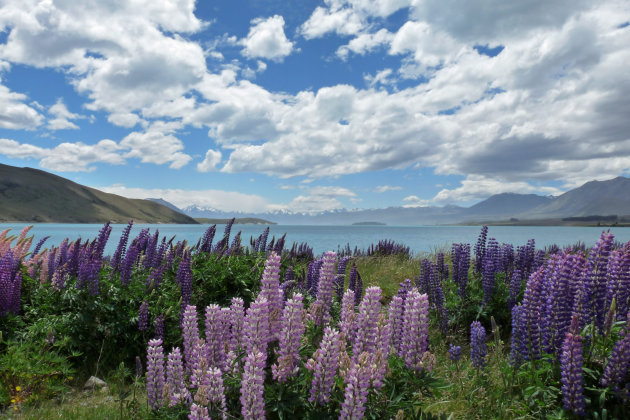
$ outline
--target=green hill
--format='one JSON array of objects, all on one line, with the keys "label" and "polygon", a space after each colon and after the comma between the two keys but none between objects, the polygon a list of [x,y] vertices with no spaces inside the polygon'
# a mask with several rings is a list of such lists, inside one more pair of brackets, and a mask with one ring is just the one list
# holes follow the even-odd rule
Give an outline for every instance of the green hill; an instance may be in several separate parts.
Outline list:
[{"label": "green hill", "polygon": [[126,223],[130,220],[140,223],[168,223],[197,224],[195,220],[183,214],[176,212],[165,206],[148,200],[130,199],[83,186],[64,178],[34,168],[21,168],[0,164],[0,222],[14,222],[14,221],[39,223],[43,222],[62,223],[103,223],[109,221],[116,223]]}]

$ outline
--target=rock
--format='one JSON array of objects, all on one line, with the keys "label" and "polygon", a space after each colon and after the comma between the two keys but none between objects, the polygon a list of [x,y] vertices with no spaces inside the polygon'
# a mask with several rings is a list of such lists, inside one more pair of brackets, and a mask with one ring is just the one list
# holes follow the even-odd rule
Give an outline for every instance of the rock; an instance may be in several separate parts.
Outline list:
[{"label": "rock", "polygon": [[87,381],[82,389],[87,390],[92,390],[99,389],[107,387],[107,383],[104,381],[94,376],[91,376]]}]

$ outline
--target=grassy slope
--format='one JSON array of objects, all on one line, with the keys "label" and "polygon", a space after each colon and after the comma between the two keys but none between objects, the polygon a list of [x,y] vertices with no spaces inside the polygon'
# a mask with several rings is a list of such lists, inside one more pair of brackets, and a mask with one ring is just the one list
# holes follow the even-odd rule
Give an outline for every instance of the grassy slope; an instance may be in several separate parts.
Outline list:
[{"label": "grassy slope", "polygon": [[71,223],[102,223],[109,221],[116,223],[125,223],[132,219],[137,223],[175,223],[192,224],[197,223],[194,219],[156,203],[146,200],[129,199],[80,185],[64,178],[31,168],[19,168],[0,164],[0,221],[48,222]]}]

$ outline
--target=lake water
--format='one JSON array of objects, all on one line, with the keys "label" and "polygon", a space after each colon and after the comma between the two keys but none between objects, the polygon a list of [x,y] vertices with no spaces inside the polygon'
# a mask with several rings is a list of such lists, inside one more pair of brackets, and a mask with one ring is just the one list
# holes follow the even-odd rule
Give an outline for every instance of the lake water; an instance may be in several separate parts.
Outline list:
[{"label": "lake water", "polygon": [[[286,243],[288,248],[294,242],[307,242],[317,255],[329,250],[337,251],[338,247],[349,243],[352,248],[356,246],[363,249],[382,239],[389,239],[409,246],[415,254],[432,252],[438,249],[450,249],[451,244],[456,242],[474,244],[481,228],[477,226],[321,226],[296,225],[271,225],[269,239],[273,236],[279,237],[286,233]],[[554,244],[561,246],[570,245],[580,241],[590,247],[596,242],[604,229],[599,227],[532,227],[510,226],[490,226],[488,237],[494,237],[500,243],[510,243],[516,246],[525,244],[529,238],[534,238],[538,248]],[[78,238],[87,239],[96,237],[102,225],[98,224],[36,224],[30,233],[35,235],[34,244],[42,237],[51,235],[44,246],[57,245],[67,238],[74,240]],[[175,235],[177,240],[185,240],[195,245],[209,225],[138,224],[133,226],[131,239],[143,228],[149,228],[153,233],[157,228],[162,236],[171,237]],[[242,230],[243,245],[248,245],[250,237],[260,235],[266,227],[262,225],[233,225],[232,236]],[[116,247],[123,229],[127,225],[117,224],[113,228],[105,253],[112,254]],[[630,241],[630,228],[610,228],[616,240],[624,243]],[[16,236],[26,224],[6,224],[0,224],[0,232],[9,227]],[[218,225],[215,241],[222,237],[224,225]]]}]

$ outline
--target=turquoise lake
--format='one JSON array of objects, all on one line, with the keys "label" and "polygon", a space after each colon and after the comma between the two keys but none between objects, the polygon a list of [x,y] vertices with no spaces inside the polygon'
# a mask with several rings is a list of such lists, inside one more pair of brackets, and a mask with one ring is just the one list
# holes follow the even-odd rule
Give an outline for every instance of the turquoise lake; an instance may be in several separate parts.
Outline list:
[{"label": "turquoise lake", "polygon": [[[457,242],[474,244],[481,228],[477,226],[323,226],[301,225],[270,225],[270,240],[273,235],[279,237],[286,233],[286,248],[294,242],[307,242],[317,255],[329,250],[336,251],[339,247],[349,243],[351,247],[365,248],[382,239],[388,239],[405,244],[416,254],[432,252],[438,249],[450,249],[451,244]],[[537,248],[555,244],[562,246],[573,244],[579,241],[590,247],[596,242],[605,228],[597,227],[536,227],[490,226],[488,237],[494,237],[500,243],[510,243],[516,246],[525,244],[529,238],[535,239]],[[50,236],[44,246],[57,245],[66,238],[73,240],[79,238],[86,239],[95,237],[102,226],[98,224],[36,224],[30,233],[35,235],[35,242],[45,236]],[[133,227],[131,234],[132,239],[142,228],[149,228],[153,233],[157,228],[162,236],[171,237],[175,234],[176,240],[185,240],[192,245],[197,242],[209,225],[138,224]],[[266,227],[262,225],[233,225],[232,236],[241,231],[244,245],[248,245],[250,237],[260,235]],[[105,253],[110,255],[114,252],[122,231],[126,225],[116,224],[113,228]],[[630,242],[630,228],[609,228],[618,242]],[[0,224],[0,231],[10,228],[12,234],[18,234],[21,229],[28,224],[6,224]],[[218,225],[215,242],[222,237],[224,225]]]}]

